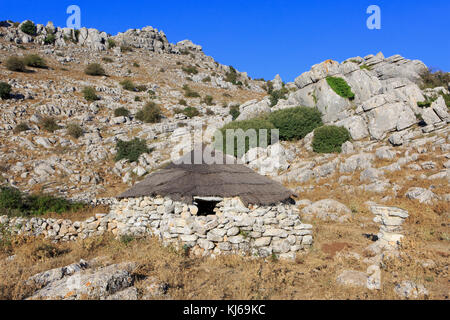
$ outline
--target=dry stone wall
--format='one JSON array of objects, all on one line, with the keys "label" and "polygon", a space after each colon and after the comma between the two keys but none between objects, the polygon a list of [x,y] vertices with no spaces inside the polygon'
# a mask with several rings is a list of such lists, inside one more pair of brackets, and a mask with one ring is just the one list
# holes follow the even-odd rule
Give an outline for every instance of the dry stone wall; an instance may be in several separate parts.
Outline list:
[{"label": "dry stone wall", "polygon": [[301,223],[298,210],[294,205],[282,204],[274,206],[244,206],[238,198],[227,198],[217,204],[212,215],[198,215],[198,208],[194,205],[189,205],[166,198],[141,197],[132,199],[123,199],[114,203],[109,214],[98,214],[84,221],[75,221],[59,219],[27,218],[10,218],[6,216],[0,217],[0,224],[11,233],[41,236],[57,241],[67,241],[81,239],[110,232],[119,237],[126,236],[158,236],[164,244],[187,248],[194,254],[198,255],[239,254],[261,257],[276,256],[283,259],[295,259],[297,252],[308,248],[313,244],[312,225]]}]

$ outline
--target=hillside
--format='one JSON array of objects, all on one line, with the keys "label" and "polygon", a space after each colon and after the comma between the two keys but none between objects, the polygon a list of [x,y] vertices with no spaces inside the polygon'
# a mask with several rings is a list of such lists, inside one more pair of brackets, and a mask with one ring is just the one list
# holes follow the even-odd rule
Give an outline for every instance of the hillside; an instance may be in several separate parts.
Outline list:
[{"label": "hillside", "polygon": [[[313,128],[300,137],[285,139],[263,150],[255,147],[242,159],[249,167],[278,181],[295,192],[300,219],[313,226],[314,246],[291,261],[279,260],[275,254],[264,260],[225,254],[214,258],[191,255],[186,250],[163,246],[155,239],[132,237],[115,238],[110,234],[74,241],[52,241],[48,238],[26,236],[33,231],[37,220],[14,220],[18,213],[0,207],[0,299],[40,298],[177,299],[408,299],[413,298],[448,299],[449,216],[450,204],[449,73],[430,71],[423,62],[395,55],[387,58],[381,53],[348,59],[340,63],[332,60],[322,61],[287,84],[278,75],[271,81],[253,79],[246,73],[221,64],[203,53],[202,47],[187,40],[171,44],[163,32],[151,27],[128,31],[112,36],[94,29],[71,29],[37,25],[33,35],[22,32],[24,23],[0,22],[0,82],[10,85],[10,91],[0,101],[0,180],[4,186],[17,188],[24,194],[45,194],[87,204],[84,208],[58,214],[50,210],[32,219],[54,218],[52,224],[41,227],[58,231],[65,225],[63,220],[99,222],[109,211],[115,197],[173,159],[173,154],[196,128],[203,128],[204,142],[210,142],[215,131],[236,120],[265,121],[299,106],[319,110],[323,124],[345,128],[349,136],[332,151],[318,152],[315,140],[319,135]],[[142,138],[145,149],[135,160],[119,159],[118,144]],[[78,288],[68,291],[66,284],[76,276],[79,281],[95,283],[95,294]],[[288,133],[300,131],[296,118],[278,117],[286,122]],[[396,247],[380,241],[394,235],[402,239]],[[105,290],[110,279],[121,279],[116,288]],[[19,223],[17,234],[7,231]],[[3,207],[9,198],[0,198]],[[25,57],[25,66],[17,62]]]}]

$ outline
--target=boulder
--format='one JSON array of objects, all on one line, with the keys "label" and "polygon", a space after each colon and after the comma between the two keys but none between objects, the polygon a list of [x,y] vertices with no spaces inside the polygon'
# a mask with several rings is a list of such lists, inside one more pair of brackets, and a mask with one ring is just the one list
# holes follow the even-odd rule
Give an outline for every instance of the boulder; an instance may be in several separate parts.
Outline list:
[{"label": "boulder", "polygon": [[350,217],[351,211],[348,207],[341,203],[335,200],[331,199],[324,199],[307,206],[301,210],[302,216],[308,217],[316,217],[322,220],[327,220],[343,222],[348,220]]}]

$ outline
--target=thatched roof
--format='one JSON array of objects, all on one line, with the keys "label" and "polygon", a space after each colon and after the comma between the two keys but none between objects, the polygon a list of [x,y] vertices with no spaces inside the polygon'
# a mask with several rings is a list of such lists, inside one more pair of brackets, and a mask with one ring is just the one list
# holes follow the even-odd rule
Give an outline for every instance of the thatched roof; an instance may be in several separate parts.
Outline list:
[{"label": "thatched roof", "polygon": [[[289,200],[293,193],[279,183],[259,174],[242,164],[219,164],[206,164],[203,160],[201,164],[179,164],[171,163],[166,167],[151,174],[141,182],[136,184],[132,188],[118,196],[118,198],[130,198],[146,196],[157,196],[155,195],[168,196],[173,200],[191,203],[194,196],[205,197],[239,197],[246,204],[270,205],[275,204]],[[181,159],[193,159],[194,151]],[[225,159],[230,156],[224,156]]]}]

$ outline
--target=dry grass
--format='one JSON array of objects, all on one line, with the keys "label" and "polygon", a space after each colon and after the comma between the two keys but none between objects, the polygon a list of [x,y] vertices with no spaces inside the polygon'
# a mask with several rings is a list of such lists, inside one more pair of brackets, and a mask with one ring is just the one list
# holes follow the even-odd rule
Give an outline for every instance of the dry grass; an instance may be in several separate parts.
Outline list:
[{"label": "dry grass", "polygon": [[[395,284],[404,280],[411,280],[425,284],[429,291],[431,299],[448,299],[448,241],[438,241],[434,238],[426,242],[421,239],[404,241],[401,260],[386,261],[382,274],[383,290],[372,292],[363,288],[348,288],[336,284],[336,276],[345,269],[366,271],[367,265],[358,260],[342,258],[335,253],[348,251],[360,253],[372,242],[364,237],[362,233],[377,232],[377,226],[360,226],[356,221],[342,224],[313,221],[315,238],[315,243],[310,251],[298,256],[296,262],[291,262],[254,259],[237,256],[221,256],[215,259],[184,256],[184,251],[162,246],[158,240],[149,238],[138,240],[125,244],[108,236],[87,239],[69,243],[53,244],[45,240],[16,238],[9,249],[2,252],[1,259],[14,253],[15,261],[7,263],[3,261],[0,270],[0,299],[19,299],[32,290],[24,285],[24,281],[32,275],[42,271],[76,262],[82,258],[87,260],[97,257],[104,257],[110,263],[126,261],[135,261],[140,264],[135,273],[148,276],[153,276],[169,284],[168,294],[175,299],[398,299],[393,290]],[[431,269],[423,268],[419,262],[426,259],[432,259],[437,265]],[[407,239],[415,239],[415,235],[408,230]],[[413,229],[415,233],[421,229]]]}]

